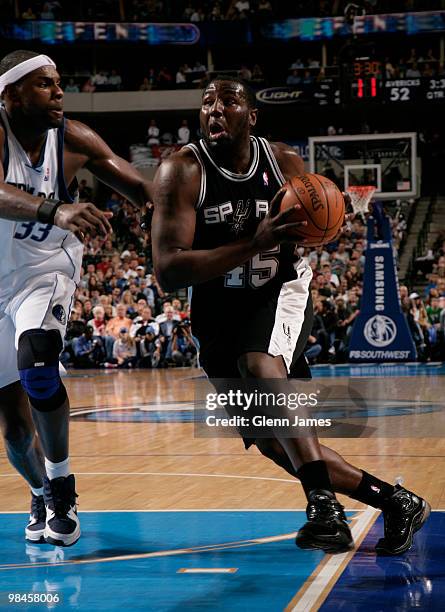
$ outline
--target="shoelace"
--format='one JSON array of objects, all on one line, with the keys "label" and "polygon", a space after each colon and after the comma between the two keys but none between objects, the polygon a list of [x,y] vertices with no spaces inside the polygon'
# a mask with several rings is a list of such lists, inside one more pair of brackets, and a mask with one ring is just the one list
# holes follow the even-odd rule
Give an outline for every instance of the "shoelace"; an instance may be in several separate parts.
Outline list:
[{"label": "shoelace", "polygon": [[43,496],[33,496],[31,506],[31,513],[37,520],[37,522],[41,522],[45,521],[46,517],[46,510],[43,498]]},{"label": "shoelace", "polygon": [[66,485],[65,481],[59,482],[52,481],[50,485],[51,496],[54,508],[54,513],[57,518],[65,518],[70,508],[75,505],[76,501],[76,495],[71,495],[71,492],[66,490]]},{"label": "shoelace", "polygon": [[332,519],[334,517],[341,520],[346,521],[346,518],[343,511],[343,508],[339,502],[333,499],[318,499],[317,502],[313,502],[308,505],[307,512],[307,516],[309,520],[322,519],[320,520]]}]

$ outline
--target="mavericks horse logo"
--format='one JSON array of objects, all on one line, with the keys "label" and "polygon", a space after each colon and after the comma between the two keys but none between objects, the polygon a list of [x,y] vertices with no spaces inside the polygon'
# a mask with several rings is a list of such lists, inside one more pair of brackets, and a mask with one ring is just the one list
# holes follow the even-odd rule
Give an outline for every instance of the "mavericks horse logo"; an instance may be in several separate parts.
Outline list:
[{"label": "mavericks horse logo", "polygon": [[391,344],[394,340],[397,334],[397,327],[393,320],[387,316],[383,315],[376,315],[367,320],[364,329],[364,336],[368,343],[376,347],[385,347]]}]

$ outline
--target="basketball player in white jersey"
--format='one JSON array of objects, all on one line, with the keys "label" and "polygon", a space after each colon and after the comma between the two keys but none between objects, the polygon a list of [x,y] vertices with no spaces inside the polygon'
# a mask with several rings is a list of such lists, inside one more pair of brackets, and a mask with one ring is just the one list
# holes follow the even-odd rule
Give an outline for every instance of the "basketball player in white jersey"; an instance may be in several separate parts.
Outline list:
[{"label": "basketball player in white jersey", "polygon": [[[106,237],[111,231],[108,213],[103,213],[90,203],[76,204],[72,186],[78,169],[85,167],[140,208],[150,200],[150,186],[128,162],[116,156],[99,136],[83,123],[63,119],[63,93],[55,63],[49,57],[29,51],[15,51],[0,61],[0,242],[2,249],[0,263],[0,423],[8,456],[14,467],[26,478],[32,489],[31,517],[26,530],[26,539],[36,542],[43,541],[64,546],[75,544],[81,534],[76,509],[75,481],[69,466],[68,442],[69,404],[66,391],[59,375],[59,358],[73,294],[79,279],[83,251],[82,238],[86,232]],[[37,442],[32,420],[36,426],[43,451],[44,461]]]}]

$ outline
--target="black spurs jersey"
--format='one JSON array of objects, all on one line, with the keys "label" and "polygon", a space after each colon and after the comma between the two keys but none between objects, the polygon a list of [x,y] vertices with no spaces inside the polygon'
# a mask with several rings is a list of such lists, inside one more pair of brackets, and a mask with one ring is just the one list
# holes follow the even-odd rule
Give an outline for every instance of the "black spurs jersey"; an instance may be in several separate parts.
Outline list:
[{"label": "black spurs jersey", "polygon": [[[218,166],[212,157],[210,149],[202,139],[198,144],[187,145],[194,153],[201,167],[201,183],[199,197],[196,207],[197,211],[195,235],[193,249],[212,249],[246,237],[253,236],[258,225],[267,213],[271,200],[285,181],[268,141],[263,138],[251,136],[251,164],[246,174],[236,174]],[[196,321],[205,310],[211,309],[216,318],[223,308],[226,315],[231,315],[228,311],[232,306],[238,311],[242,302],[246,306],[253,300],[261,299],[261,295],[268,295],[274,288],[281,287],[282,283],[296,277],[293,263],[295,259],[292,245],[280,245],[269,251],[258,254],[249,261],[237,267],[224,275],[193,287],[192,302],[192,317]]]}]

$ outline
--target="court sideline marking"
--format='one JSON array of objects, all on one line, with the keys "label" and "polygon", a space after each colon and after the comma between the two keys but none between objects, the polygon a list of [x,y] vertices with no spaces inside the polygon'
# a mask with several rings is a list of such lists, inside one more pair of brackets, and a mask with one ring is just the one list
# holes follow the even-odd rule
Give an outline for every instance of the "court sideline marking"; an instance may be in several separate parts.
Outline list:
[{"label": "court sideline marking", "polygon": [[[156,476],[187,477],[204,477],[244,479],[285,482],[295,484],[300,484],[298,480],[294,479],[288,479],[272,477],[266,477],[242,475],[220,474],[187,473],[163,472],[76,472],[76,476]],[[0,477],[14,477],[21,478],[20,474],[12,473],[2,473]]]},{"label": "court sideline marking", "polygon": [[319,608],[342,573],[358,549],[372,525],[380,514],[380,511],[369,507],[361,512],[351,528],[352,535],[355,543],[354,550],[342,554],[334,555],[327,555],[290,602],[285,609],[285,612],[312,612],[319,609]]}]

